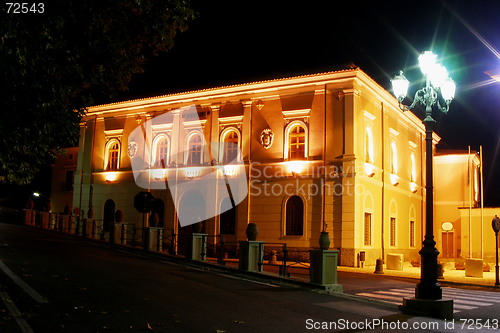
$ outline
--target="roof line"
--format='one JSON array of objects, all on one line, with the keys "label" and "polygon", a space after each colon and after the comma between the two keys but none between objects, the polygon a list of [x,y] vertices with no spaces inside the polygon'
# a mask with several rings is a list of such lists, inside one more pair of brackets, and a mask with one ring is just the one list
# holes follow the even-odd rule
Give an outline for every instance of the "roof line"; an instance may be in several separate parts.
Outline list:
[{"label": "roof line", "polygon": [[296,79],[309,78],[311,77],[328,75],[346,72],[351,72],[356,71],[361,69],[358,67],[353,67],[347,69],[332,71],[309,74],[294,76],[284,77],[280,78],[249,82],[208,88],[205,89],[191,90],[168,94],[146,97],[115,102],[95,105],[88,107],[88,109],[93,109],[112,106],[129,103],[139,102],[154,99],[158,99],[179,96],[188,94],[209,92],[224,89],[243,87],[260,84],[279,82]]}]

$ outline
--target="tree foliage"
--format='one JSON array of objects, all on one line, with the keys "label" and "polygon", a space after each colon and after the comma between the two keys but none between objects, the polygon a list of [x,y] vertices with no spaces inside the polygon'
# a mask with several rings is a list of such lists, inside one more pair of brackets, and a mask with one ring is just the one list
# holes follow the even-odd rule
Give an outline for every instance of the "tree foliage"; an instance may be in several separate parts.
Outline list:
[{"label": "tree foliage", "polygon": [[43,14],[30,12],[23,14],[8,13],[6,4],[1,8],[0,27],[0,71],[1,75],[0,122],[0,183],[27,184],[54,149],[76,143],[79,120],[88,106],[111,97],[127,88],[133,74],[141,72],[147,58],[166,51],[172,47],[176,34],[186,29],[194,14],[187,0],[159,0],[155,1],[131,0],[53,0],[45,2]]}]

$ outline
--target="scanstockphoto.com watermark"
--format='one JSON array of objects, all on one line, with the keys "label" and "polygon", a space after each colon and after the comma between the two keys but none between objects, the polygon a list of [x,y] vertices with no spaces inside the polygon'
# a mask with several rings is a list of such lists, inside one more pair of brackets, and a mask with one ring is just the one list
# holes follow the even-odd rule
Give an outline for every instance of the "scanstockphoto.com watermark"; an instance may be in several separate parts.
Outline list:
[{"label": "scanstockphoto.com watermark", "polygon": [[274,196],[274,197],[299,195],[309,199],[313,197],[326,194],[328,196],[345,196],[363,195],[366,189],[364,185],[360,183],[356,184],[352,183],[348,180],[343,183],[324,182],[323,178],[319,182],[309,183],[302,182],[296,179],[293,182],[281,183],[258,179],[252,179],[250,182],[250,195],[258,197],[267,196]]},{"label": "scanstockphoto.com watermark", "polygon": [[[250,195],[258,197],[265,196],[288,196],[299,195],[309,199],[312,197],[320,195],[337,196],[345,196],[364,195],[366,188],[362,183],[355,183],[350,177],[355,174],[353,168],[344,168],[340,166],[329,166],[317,165],[309,167],[306,172],[298,172],[294,174],[293,178],[290,177],[290,170],[297,166],[293,165],[282,164],[274,165],[263,165],[258,162],[252,162],[249,169]],[[296,161],[290,163],[306,163],[303,161]]]},{"label": "scanstockphoto.com watermark", "polygon": [[323,330],[321,331],[348,330],[357,330],[361,331],[370,330],[397,331],[401,330],[426,331],[435,331],[442,332],[450,330],[476,330],[481,331],[498,330],[500,327],[500,323],[498,319],[478,319],[442,320],[432,320],[404,321],[398,320],[392,321],[388,321],[382,318],[374,318],[357,321],[353,321],[341,318],[334,321],[319,321],[312,319],[306,319],[305,326],[306,330],[310,331]]}]

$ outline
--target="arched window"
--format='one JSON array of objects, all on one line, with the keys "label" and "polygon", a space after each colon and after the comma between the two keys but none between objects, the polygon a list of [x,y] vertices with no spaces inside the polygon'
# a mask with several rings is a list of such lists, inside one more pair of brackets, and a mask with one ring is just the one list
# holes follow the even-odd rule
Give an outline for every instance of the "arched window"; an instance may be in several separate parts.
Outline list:
[{"label": "arched window", "polygon": [[291,122],[286,126],[284,136],[284,143],[283,156],[285,160],[303,160],[307,159],[308,153],[308,130],[307,126],[302,120],[296,120]]},{"label": "arched window", "polygon": [[189,137],[188,142],[188,152],[187,165],[200,165],[202,162],[202,139],[201,135],[197,133]]},{"label": "arched window", "polygon": [[304,204],[302,198],[296,195],[291,197],[286,201],[285,218],[285,231],[286,235],[293,236],[303,236],[304,218]]},{"label": "arched window", "polygon": [[114,140],[109,141],[107,145],[106,144],[105,159],[105,170],[118,170],[119,166],[120,146],[120,144],[118,140],[114,139]]},{"label": "arched window", "polygon": [[239,146],[239,138],[238,133],[234,130],[230,130],[225,133],[225,134],[223,138],[223,156],[222,160],[224,164],[227,164],[237,159],[238,158]]},{"label": "arched window", "polygon": [[236,208],[232,206],[231,202],[229,198],[225,198],[221,204],[221,211],[224,211],[220,215],[220,234],[228,234],[233,235],[235,234],[236,218]]},{"label": "arched window", "polygon": [[306,145],[305,147],[306,139],[306,135],[305,130],[303,126],[297,124],[292,127],[289,132],[288,139],[288,148],[289,146],[288,155],[288,159],[293,160],[300,160],[305,159]]},{"label": "arched window", "polygon": [[169,162],[169,142],[168,137],[167,137],[163,135],[162,136],[158,138],[155,142],[154,148],[153,163],[154,167],[159,168],[163,167],[162,162],[163,160],[164,166],[167,166]]}]

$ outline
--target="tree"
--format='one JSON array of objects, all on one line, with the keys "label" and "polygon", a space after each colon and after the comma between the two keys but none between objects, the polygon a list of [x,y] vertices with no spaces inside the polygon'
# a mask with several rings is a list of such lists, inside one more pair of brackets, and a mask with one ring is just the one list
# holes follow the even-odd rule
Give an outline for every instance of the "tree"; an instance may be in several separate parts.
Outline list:
[{"label": "tree", "polygon": [[185,30],[189,21],[194,18],[194,13],[187,0],[144,1],[140,0],[53,0],[32,8],[32,3],[28,3],[28,13],[13,13],[13,8],[3,3],[0,21],[0,82],[2,89],[0,101],[0,183],[28,184],[39,168],[52,154],[53,150],[77,142],[79,121],[87,106],[108,99],[127,88],[133,74],[142,72],[146,59],[166,51],[172,47],[177,33]]}]

